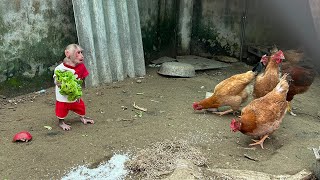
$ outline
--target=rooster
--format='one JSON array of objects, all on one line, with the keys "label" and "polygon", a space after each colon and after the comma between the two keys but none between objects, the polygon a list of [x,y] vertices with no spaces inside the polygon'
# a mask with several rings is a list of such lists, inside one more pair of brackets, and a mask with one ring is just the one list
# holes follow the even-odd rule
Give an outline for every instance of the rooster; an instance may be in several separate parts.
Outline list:
[{"label": "rooster", "polygon": [[263,150],[263,144],[264,140],[277,129],[279,128],[281,122],[285,115],[287,108],[287,103],[286,99],[287,93],[289,89],[289,85],[286,79],[289,74],[284,74],[275,88],[264,96],[253,100],[246,106],[242,109],[240,119],[232,119],[230,126],[233,132],[239,131],[247,135],[252,136],[256,136],[260,137],[260,140],[252,140],[256,143],[249,144],[251,145],[249,146],[260,145]]},{"label": "rooster", "polygon": [[248,93],[246,87],[256,76],[261,70],[262,69],[258,67],[260,66],[255,66],[253,71],[247,71],[246,73],[238,74],[232,76],[222,81],[218,84],[215,86],[213,94],[209,97],[204,99],[198,102],[194,102],[193,105],[193,109],[195,110],[210,109],[215,109],[219,107],[225,106],[229,106],[232,108],[222,112],[212,112],[221,116],[238,110],[239,110],[241,103],[242,103],[247,99],[248,95]]},{"label": "rooster", "polygon": [[302,59],[297,58],[295,59],[300,59],[294,61],[286,58],[287,61],[282,63],[281,70],[282,68],[282,73],[288,73],[290,78],[290,82],[289,90],[287,94],[288,107],[288,111],[291,115],[296,116],[296,114],[292,111],[292,107],[291,102],[293,99],[295,95],[305,93],[309,88],[313,82],[317,73],[316,72],[312,66],[306,64],[306,62],[302,62]]},{"label": "rooster", "polygon": [[275,48],[272,52],[271,56],[264,55],[261,59],[261,61],[266,67],[265,72],[258,75],[255,81],[253,92],[253,98],[257,98],[261,97],[265,95],[269,92],[278,84],[280,75],[279,69],[279,65],[282,61],[284,58],[283,52],[282,51]]}]

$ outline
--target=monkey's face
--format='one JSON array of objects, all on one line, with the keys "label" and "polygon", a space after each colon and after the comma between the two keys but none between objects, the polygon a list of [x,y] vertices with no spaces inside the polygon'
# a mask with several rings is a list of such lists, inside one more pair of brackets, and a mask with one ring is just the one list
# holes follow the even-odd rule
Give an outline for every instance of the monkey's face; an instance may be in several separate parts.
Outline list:
[{"label": "monkey's face", "polygon": [[83,53],[84,52],[80,49],[78,48],[76,49],[75,49],[73,53],[72,53],[70,58],[73,64],[76,65],[82,63],[83,63],[84,58]]}]

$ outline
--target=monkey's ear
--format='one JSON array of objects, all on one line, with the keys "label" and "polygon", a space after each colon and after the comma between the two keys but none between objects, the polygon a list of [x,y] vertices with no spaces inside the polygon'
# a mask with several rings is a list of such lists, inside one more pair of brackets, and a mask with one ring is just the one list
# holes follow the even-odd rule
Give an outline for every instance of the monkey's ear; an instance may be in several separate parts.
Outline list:
[{"label": "monkey's ear", "polygon": [[65,50],[65,56],[68,58],[70,58],[71,54],[72,53],[68,50]]}]

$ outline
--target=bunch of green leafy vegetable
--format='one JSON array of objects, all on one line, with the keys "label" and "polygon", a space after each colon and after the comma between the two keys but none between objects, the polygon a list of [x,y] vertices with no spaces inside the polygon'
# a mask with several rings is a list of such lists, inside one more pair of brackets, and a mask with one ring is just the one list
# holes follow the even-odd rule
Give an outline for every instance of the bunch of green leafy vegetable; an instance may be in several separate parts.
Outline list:
[{"label": "bunch of green leafy vegetable", "polygon": [[82,95],[82,88],[81,86],[83,82],[82,80],[78,80],[74,74],[70,71],[68,71],[56,70],[55,73],[57,82],[60,83],[60,94],[65,95],[67,95],[69,101],[73,101],[80,98]]}]

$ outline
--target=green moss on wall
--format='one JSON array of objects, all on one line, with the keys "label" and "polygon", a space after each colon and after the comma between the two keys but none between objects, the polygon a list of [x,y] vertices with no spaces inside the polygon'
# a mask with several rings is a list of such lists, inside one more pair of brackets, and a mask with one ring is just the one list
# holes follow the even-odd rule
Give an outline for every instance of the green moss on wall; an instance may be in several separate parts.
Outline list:
[{"label": "green moss on wall", "polygon": [[35,78],[27,78],[23,76],[16,76],[12,77],[5,81],[0,83],[0,94],[8,97],[12,97],[31,92],[39,91],[39,90],[54,86],[51,73],[45,73]]},{"label": "green moss on wall", "polygon": [[[0,67],[0,71],[5,72],[8,79],[0,84],[0,94],[8,96],[13,96],[21,94],[39,90],[43,88],[47,88],[53,86],[52,79],[52,71],[48,68],[53,65],[57,62],[62,60],[64,55],[63,56],[64,47],[72,41],[67,40],[63,41],[59,44],[48,43],[53,41],[51,41],[47,38],[37,43],[32,45],[27,43],[21,51],[21,57],[25,57],[25,59],[18,58],[8,62],[6,64],[0,63],[5,67]],[[57,48],[53,48],[54,45]],[[28,74],[32,75],[27,76]]]},{"label": "green moss on wall", "polygon": [[[208,17],[204,16],[203,9],[203,1],[195,1],[192,22],[193,20],[191,43],[191,53],[196,54],[203,52],[210,52],[211,54],[222,55],[227,55],[231,56],[238,57],[240,53],[240,36],[239,38],[240,33],[237,33],[237,16],[227,16],[221,17],[220,15],[216,15],[212,12],[212,16]],[[231,13],[225,12],[229,15]]]},{"label": "green moss on wall", "polygon": [[171,18],[168,17],[163,20],[163,21],[159,23],[159,35],[161,39],[160,46],[160,48],[164,48],[169,46],[167,45],[171,45],[177,43],[175,42],[176,36],[175,30],[176,28],[176,22],[175,17],[171,17]]},{"label": "green moss on wall", "polygon": [[155,23],[149,22],[148,21],[147,26],[142,27],[142,38],[144,50],[146,61],[146,63],[151,60],[155,58],[161,54],[161,52],[167,52],[167,49],[174,49],[175,43],[175,20],[173,19],[167,19],[162,22],[161,22],[157,25],[152,25]]},{"label": "green moss on wall", "polygon": [[158,37],[157,28],[155,25],[151,25],[154,23],[148,22],[146,26],[142,27],[141,29],[143,44],[144,49],[145,53],[150,53],[158,46],[158,42],[157,37]]},{"label": "green moss on wall", "polygon": [[147,65],[151,60],[153,60],[162,56],[176,56],[176,33],[175,35],[176,29],[176,21],[177,1],[157,1],[159,2],[154,1],[150,1],[149,6],[145,9],[140,3],[140,16],[143,20],[141,23],[141,29],[143,48],[145,56],[145,61]]},{"label": "green moss on wall", "polygon": [[[215,28],[207,26],[205,26],[199,23],[197,26],[193,26],[192,33],[193,34],[192,38],[192,42],[191,46],[197,46],[197,48],[191,48],[191,50],[196,50],[200,48],[201,46],[203,51],[210,52],[211,54],[222,55],[226,55],[238,57],[240,49],[240,45],[239,40],[235,39],[238,38],[233,34],[228,34],[228,31],[223,31],[220,29]],[[194,53],[200,53],[198,52],[191,52]]]},{"label": "green moss on wall", "polygon": [[1,36],[0,40],[1,38],[0,45],[3,44],[3,35],[9,31],[9,29],[5,24],[2,17],[0,15],[0,38]]}]

